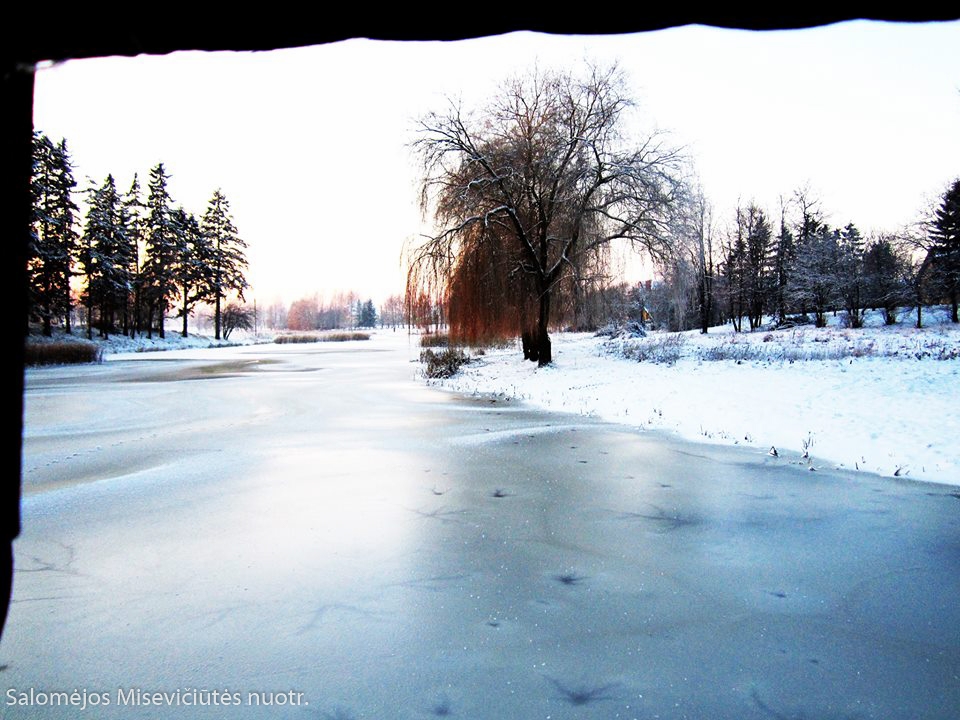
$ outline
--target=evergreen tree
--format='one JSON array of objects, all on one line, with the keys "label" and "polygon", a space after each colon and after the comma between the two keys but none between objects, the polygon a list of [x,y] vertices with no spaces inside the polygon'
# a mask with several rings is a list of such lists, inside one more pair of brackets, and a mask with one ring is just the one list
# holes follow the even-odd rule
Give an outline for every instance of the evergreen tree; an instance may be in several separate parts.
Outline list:
[{"label": "evergreen tree", "polygon": [[897,322],[896,312],[898,305],[910,298],[905,279],[908,275],[908,263],[902,252],[893,239],[887,236],[882,236],[871,241],[864,252],[864,272],[869,306],[883,309],[886,326]]},{"label": "evergreen tree", "polygon": [[723,290],[726,300],[726,310],[736,332],[740,332],[742,328],[742,318],[745,313],[746,299],[746,289],[745,285],[746,243],[742,225],[739,221],[740,213],[738,208],[738,220],[736,234],[723,248],[723,258],[721,268],[721,273],[723,281]]},{"label": "evergreen tree", "polygon": [[71,291],[70,286],[71,271],[77,250],[76,213],[77,207],[72,198],[73,189],[76,185],[65,139],[56,145],[40,132],[34,134],[34,153],[31,192],[33,201],[32,240],[28,261],[31,313],[42,321],[44,335],[52,334],[52,324],[55,319],[63,318],[65,331],[70,332]]},{"label": "evergreen tree", "polygon": [[205,291],[213,264],[212,254],[209,239],[201,230],[200,225],[194,215],[186,212],[181,206],[172,213],[178,239],[177,244],[178,254],[175,270],[175,275],[180,294],[180,309],[177,316],[182,317],[182,337],[188,337],[188,318],[197,302],[203,300]]},{"label": "evergreen tree", "polygon": [[361,306],[359,316],[358,327],[369,328],[375,327],[377,318],[377,312],[372,300],[372,299],[367,301]]},{"label": "evergreen tree", "polygon": [[761,323],[769,292],[770,278],[771,229],[762,210],[752,204],[747,209],[737,208],[736,235],[724,249],[725,253],[722,271],[726,287],[728,312],[736,331],[741,332],[743,316],[747,316],[750,330],[756,329]]},{"label": "evergreen tree", "polygon": [[165,338],[164,321],[169,305],[176,297],[178,290],[176,279],[176,265],[181,253],[179,245],[182,236],[173,217],[172,202],[166,185],[170,176],[166,174],[163,164],[159,163],[150,173],[149,192],[146,206],[147,212],[145,229],[146,233],[146,261],[143,269],[144,279],[144,292],[146,296],[148,337],[152,337],[153,319],[156,316],[160,338]]},{"label": "evergreen tree", "polygon": [[955,323],[960,322],[958,314],[958,301],[960,301],[960,179],[956,179],[944,193],[941,204],[936,209],[930,232],[933,243],[933,254],[938,274],[942,279],[946,293],[952,307],[951,320]]},{"label": "evergreen tree", "polygon": [[62,274],[63,284],[61,290],[65,333],[71,333],[72,294],[71,287],[71,275],[78,248],[79,235],[76,229],[78,209],[72,198],[73,191],[77,184],[73,176],[72,165],[68,152],[66,139],[61,139],[54,155],[54,202],[56,235],[59,242],[59,251],[57,259],[58,271]]},{"label": "evergreen tree", "polygon": [[863,258],[864,248],[863,240],[858,229],[850,222],[838,235],[836,251],[836,261],[833,266],[831,275],[834,285],[834,296],[843,305],[850,328],[862,328],[867,300],[867,292]]},{"label": "evergreen tree", "polygon": [[236,292],[239,298],[243,300],[243,292],[248,286],[245,276],[247,261],[245,255],[246,243],[238,236],[229,207],[229,202],[219,188],[214,192],[201,222],[201,228],[210,246],[210,266],[205,285],[205,298],[214,304],[215,338],[220,340],[222,331],[222,305],[229,292]]},{"label": "evergreen tree", "polygon": [[87,336],[92,337],[94,309],[97,313],[97,325],[101,337],[107,337],[114,328],[118,310],[124,306],[130,287],[129,270],[126,255],[128,251],[127,227],[124,222],[122,204],[113,176],[109,175],[101,186],[88,191],[89,203],[80,253],[80,263],[87,280],[84,298],[87,309]]},{"label": "evergreen tree", "polygon": [[833,274],[839,251],[840,233],[830,229],[827,225],[817,222],[815,231],[806,231],[802,236],[804,239],[798,250],[797,262],[788,286],[789,294],[794,304],[806,310],[811,308],[815,315],[816,327],[825,327],[827,312],[836,300],[835,285]]},{"label": "evergreen tree", "polygon": [[28,254],[28,265],[30,313],[42,321],[44,335],[52,335],[51,321],[56,308],[56,299],[60,294],[56,292],[57,282],[54,272],[54,263],[50,260],[54,253],[53,192],[53,164],[54,146],[47,136],[35,131],[33,138],[33,164],[30,189],[32,202],[31,243]]},{"label": "evergreen tree", "polygon": [[[800,219],[796,226],[794,254],[794,273],[801,273],[807,275],[819,250],[817,246],[821,245],[817,236],[826,228],[818,200],[812,198],[809,189],[803,188],[794,192],[794,202],[800,210]],[[805,315],[809,309],[808,301],[810,294],[803,289],[813,277],[798,277],[794,276],[787,277],[787,296],[800,312]]]},{"label": "evergreen tree", "polygon": [[774,242],[773,254],[772,283],[773,302],[777,325],[782,324],[786,321],[788,304],[788,290],[790,274],[792,272],[796,257],[796,242],[793,234],[787,225],[785,208],[781,202],[781,219],[779,232]]},{"label": "evergreen tree", "polygon": [[121,208],[126,244],[122,254],[127,270],[129,281],[128,295],[123,307],[123,330],[132,337],[143,328],[143,278],[141,274],[141,265],[143,254],[140,249],[144,241],[145,229],[144,205],[141,198],[141,191],[138,177],[135,173],[130,188],[124,196]]},{"label": "evergreen tree", "polygon": [[771,246],[771,229],[763,211],[751,204],[744,213],[743,221],[746,225],[746,255],[745,260],[746,286],[748,297],[748,318],[751,330],[757,329],[762,322],[763,313],[767,306],[770,288]]}]

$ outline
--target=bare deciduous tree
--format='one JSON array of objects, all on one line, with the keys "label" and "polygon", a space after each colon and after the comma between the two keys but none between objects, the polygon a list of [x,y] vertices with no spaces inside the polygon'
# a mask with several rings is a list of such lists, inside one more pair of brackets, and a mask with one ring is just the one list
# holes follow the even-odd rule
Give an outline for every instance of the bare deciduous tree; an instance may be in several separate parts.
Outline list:
[{"label": "bare deciduous tree", "polygon": [[526,355],[544,365],[552,361],[548,327],[555,288],[567,278],[576,277],[602,247],[620,238],[660,258],[668,252],[670,214],[682,189],[680,155],[657,134],[648,135],[638,146],[629,146],[622,134],[625,114],[631,106],[619,69],[589,67],[582,77],[563,72],[533,72],[507,81],[485,108],[470,114],[453,102],[445,112],[428,114],[419,122],[419,138],[413,143],[423,163],[422,207],[439,229],[412,254],[409,284],[420,290],[427,286],[447,297],[451,332],[469,341],[493,328],[524,336]]}]

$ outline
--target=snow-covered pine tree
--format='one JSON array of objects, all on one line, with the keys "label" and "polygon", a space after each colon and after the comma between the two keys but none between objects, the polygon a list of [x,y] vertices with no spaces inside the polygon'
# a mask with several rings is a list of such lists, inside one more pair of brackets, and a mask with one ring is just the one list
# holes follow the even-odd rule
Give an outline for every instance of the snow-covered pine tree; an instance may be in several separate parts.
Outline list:
[{"label": "snow-covered pine tree", "polygon": [[211,259],[206,288],[205,298],[214,304],[215,338],[220,340],[222,331],[222,305],[229,292],[236,292],[239,298],[243,300],[243,292],[248,286],[245,275],[247,268],[247,261],[245,255],[247,244],[239,237],[231,215],[228,201],[220,189],[216,189],[201,222],[201,228],[210,245]]},{"label": "snow-covered pine tree", "polygon": [[793,303],[804,310],[814,310],[816,327],[826,327],[826,314],[836,301],[835,284],[833,275],[839,251],[840,231],[832,230],[825,224],[817,223],[816,229],[803,236],[805,240],[799,245],[795,268],[790,278],[789,293]]},{"label": "snow-covered pine tree", "polygon": [[752,203],[743,213],[746,226],[746,286],[748,294],[748,318],[751,332],[761,326],[763,315],[769,304],[772,282],[772,232],[763,210]]},{"label": "snow-covered pine tree", "polygon": [[195,305],[203,299],[213,263],[212,250],[209,239],[201,230],[199,223],[194,215],[185,211],[181,206],[172,213],[177,231],[178,239],[177,245],[178,253],[175,266],[176,281],[179,288],[180,306],[178,316],[182,318],[182,337],[188,337],[188,318]]},{"label": "snow-covered pine tree", "polygon": [[150,171],[149,190],[146,207],[147,213],[145,228],[146,236],[146,257],[143,269],[148,337],[152,337],[153,319],[157,320],[160,338],[165,338],[164,321],[168,307],[177,294],[176,265],[179,254],[179,233],[173,216],[172,203],[167,184],[170,177],[161,162]]},{"label": "snow-covered pine tree", "polygon": [[867,300],[866,279],[864,269],[864,241],[859,231],[853,223],[849,224],[839,232],[836,250],[836,260],[831,273],[834,286],[834,294],[845,310],[849,325],[853,328],[862,328]]},{"label": "snow-covered pine tree", "polygon": [[124,234],[126,245],[122,255],[126,265],[128,281],[127,296],[123,306],[123,331],[132,337],[142,329],[142,291],[141,260],[143,255],[141,246],[144,240],[145,219],[144,215],[145,207],[142,201],[138,175],[134,174],[131,186],[123,198],[121,208],[121,217],[125,230]]},{"label": "snow-covered pine tree", "polygon": [[53,217],[53,179],[52,170],[54,146],[47,136],[40,132],[33,132],[33,164],[30,187],[32,206],[31,229],[31,240],[28,256],[29,298],[30,314],[41,320],[44,335],[50,336],[52,332],[52,318],[56,308],[55,298],[60,297],[56,290],[57,281],[53,273],[53,264],[46,261],[52,253],[54,242]]},{"label": "snow-covered pine tree", "polygon": [[70,312],[71,308],[70,283],[71,268],[76,256],[78,235],[75,227],[77,207],[72,198],[72,191],[76,185],[65,139],[56,145],[43,133],[35,132],[33,143],[33,171],[31,183],[31,193],[33,201],[31,244],[28,260],[31,314],[42,321],[43,334],[52,335],[52,324],[55,319],[63,319],[65,331],[70,332]]},{"label": "snow-covered pine tree", "polygon": [[72,164],[67,147],[66,138],[60,140],[54,155],[54,202],[56,234],[59,241],[57,259],[58,272],[63,276],[62,296],[64,327],[66,333],[71,333],[72,293],[70,280],[74,263],[78,249],[79,234],[77,230],[77,216],[78,208],[73,199],[73,190],[78,185],[74,178]]},{"label": "snow-covered pine tree", "polygon": [[128,248],[127,229],[123,217],[122,200],[117,191],[113,176],[109,174],[103,184],[88,191],[89,203],[79,257],[81,267],[87,278],[87,285],[83,296],[87,309],[87,336],[92,337],[93,318],[96,311],[98,329],[101,337],[107,337],[115,328],[117,314],[125,305],[130,283],[127,256]]}]

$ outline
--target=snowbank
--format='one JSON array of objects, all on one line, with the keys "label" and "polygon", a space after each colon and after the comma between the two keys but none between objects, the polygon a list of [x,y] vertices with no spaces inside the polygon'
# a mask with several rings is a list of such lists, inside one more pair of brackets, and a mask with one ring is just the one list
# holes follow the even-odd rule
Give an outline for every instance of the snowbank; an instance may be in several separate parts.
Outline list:
[{"label": "snowbank", "polygon": [[185,339],[179,331],[166,330],[165,338],[161,339],[156,334],[151,338],[139,335],[133,339],[121,334],[113,334],[108,339],[99,338],[95,332],[90,341],[87,340],[85,328],[81,328],[68,335],[56,328],[52,337],[46,337],[38,333],[31,333],[27,339],[29,343],[66,342],[93,342],[100,346],[105,357],[121,354],[190,349],[201,349],[217,347],[225,347],[273,342],[274,334],[262,332],[256,335],[245,331],[234,331],[228,340],[217,340],[211,335],[199,334],[190,332]]},{"label": "snowbank", "polygon": [[[517,349],[490,350],[440,386],[456,391],[518,398],[539,407],[594,416],[643,429],[669,430],[691,440],[737,444],[797,453],[814,469],[825,465],[950,484],[960,484],[960,329],[945,323],[943,310],[923,314],[927,329],[913,329],[905,312],[899,325],[883,328],[877,315],[870,316],[865,330],[845,330],[838,326],[735,334],[728,328],[713,328],[706,337],[694,332],[668,335],[655,332],[643,340],[610,340],[586,334],[554,335],[554,365],[543,369],[521,359]],[[636,351],[644,342],[654,352]]]}]

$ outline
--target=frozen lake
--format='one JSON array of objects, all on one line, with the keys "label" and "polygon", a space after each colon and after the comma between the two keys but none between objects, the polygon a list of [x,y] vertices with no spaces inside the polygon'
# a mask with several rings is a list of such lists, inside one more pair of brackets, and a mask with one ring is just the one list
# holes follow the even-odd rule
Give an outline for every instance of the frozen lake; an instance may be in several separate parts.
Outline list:
[{"label": "frozen lake", "polygon": [[960,705],[960,500],[952,488],[851,473],[812,471],[760,452],[692,444],[573,416],[532,411],[515,402],[453,396],[415,382],[417,347],[399,332],[361,343],[271,346],[150,354],[90,366],[31,370],[27,373],[24,448],[24,531],[17,543],[14,600],[0,651],[3,718],[392,718],[550,719],[955,719]]}]

